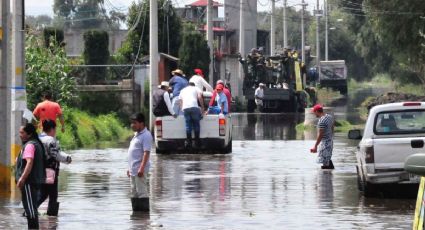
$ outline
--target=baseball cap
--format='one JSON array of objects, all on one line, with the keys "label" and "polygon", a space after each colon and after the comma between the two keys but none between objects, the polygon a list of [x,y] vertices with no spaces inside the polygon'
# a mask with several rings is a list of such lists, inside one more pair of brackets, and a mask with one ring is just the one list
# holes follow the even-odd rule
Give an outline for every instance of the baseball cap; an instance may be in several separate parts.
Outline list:
[{"label": "baseball cap", "polygon": [[323,109],[323,106],[319,104],[315,104],[317,105],[314,105],[311,111],[313,112],[317,112],[319,109]]}]

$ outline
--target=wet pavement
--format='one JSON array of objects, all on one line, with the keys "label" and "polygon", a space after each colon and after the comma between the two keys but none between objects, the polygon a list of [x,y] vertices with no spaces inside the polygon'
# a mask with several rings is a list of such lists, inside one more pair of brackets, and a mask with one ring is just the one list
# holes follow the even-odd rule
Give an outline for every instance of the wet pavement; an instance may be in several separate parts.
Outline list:
[{"label": "wet pavement", "polygon": [[[333,160],[336,167],[333,171],[320,169],[320,165],[316,164],[316,157],[308,151],[314,143],[315,132],[296,131],[295,125],[302,121],[303,116],[278,114],[234,114],[233,153],[226,155],[160,155],[152,154],[151,182],[151,210],[149,214],[132,214],[129,196],[129,181],[126,175],[126,149],[84,150],[72,151],[73,161],[72,165],[63,165],[60,177],[60,213],[58,218],[40,216],[42,228],[57,229],[406,229],[411,228],[415,199],[364,198],[357,189],[355,170],[355,158],[353,153],[356,143],[346,139],[346,134],[336,134]],[[0,198],[0,229],[20,229],[25,227],[26,221],[21,215],[23,210],[18,198]],[[44,205],[39,212],[45,213]]]}]

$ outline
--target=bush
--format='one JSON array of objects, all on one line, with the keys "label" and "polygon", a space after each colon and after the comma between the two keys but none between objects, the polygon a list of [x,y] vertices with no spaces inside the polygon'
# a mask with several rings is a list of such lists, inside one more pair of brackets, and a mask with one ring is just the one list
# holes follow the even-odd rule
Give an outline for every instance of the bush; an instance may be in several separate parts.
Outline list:
[{"label": "bush", "polygon": [[[61,29],[56,28],[52,27],[45,27],[43,31],[44,44],[46,48],[48,48],[52,45],[50,44],[58,44],[59,46],[63,46],[64,44],[64,31]],[[53,38],[53,42],[52,40]]]},{"label": "bush", "polygon": [[26,69],[26,89],[28,93],[27,101],[29,109],[33,109],[38,102],[39,102],[43,92],[48,91],[52,92],[53,96],[53,99],[62,105],[71,105],[76,99],[76,88],[74,79],[69,76],[70,68],[67,61],[66,54],[63,48],[54,43],[50,44],[49,48],[44,47],[42,41],[31,35],[28,35],[26,41],[25,53]]},{"label": "bush", "polygon": [[[108,64],[109,56],[109,34],[105,31],[94,30],[90,30],[85,32],[83,36],[84,38],[84,50],[83,55],[85,65],[103,65]],[[106,77],[106,67],[91,67],[87,69],[87,83],[90,84],[102,83]]]},{"label": "bush", "polygon": [[58,140],[60,140],[61,146],[64,149],[70,149],[99,146],[106,142],[109,143],[116,143],[124,140],[131,135],[131,130],[126,129],[114,113],[105,115],[100,115],[96,117],[92,116],[85,112],[76,109],[64,108],[65,132],[58,131],[57,134]]}]

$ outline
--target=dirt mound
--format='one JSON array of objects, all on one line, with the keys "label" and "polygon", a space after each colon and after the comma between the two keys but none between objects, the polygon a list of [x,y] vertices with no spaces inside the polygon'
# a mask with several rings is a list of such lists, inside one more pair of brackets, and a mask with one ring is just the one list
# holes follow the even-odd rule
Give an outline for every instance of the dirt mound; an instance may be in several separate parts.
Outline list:
[{"label": "dirt mound", "polygon": [[369,110],[373,107],[377,105],[389,103],[401,102],[410,101],[425,101],[425,96],[419,96],[411,94],[407,94],[391,92],[389,92],[379,96],[366,101],[364,104],[367,108]]}]

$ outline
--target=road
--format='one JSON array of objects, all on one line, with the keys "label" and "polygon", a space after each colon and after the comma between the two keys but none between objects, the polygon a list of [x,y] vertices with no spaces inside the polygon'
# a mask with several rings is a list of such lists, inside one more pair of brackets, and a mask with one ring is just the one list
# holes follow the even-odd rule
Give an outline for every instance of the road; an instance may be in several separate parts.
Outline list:
[{"label": "road", "polygon": [[[63,165],[60,177],[60,214],[58,218],[41,216],[41,226],[47,229],[260,229],[406,229],[411,228],[415,199],[392,199],[378,198],[366,199],[358,192],[356,184],[354,148],[356,144],[346,139],[346,134],[337,134],[335,139],[334,158],[335,170],[321,170],[314,154],[309,153],[309,149],[314,144],[315,132],[296,131],[295,125],[303,120],[300,116],[277,114],[234,114],[234,128],[233,153],[226,155],[160,155],[152,154],[151,183],[151,212],[147,214],[132,214],[129,196],[129,181],[126,175],[126,149],[84,150],[72,151],[73,161],[72,165]],[[25,226],[26,221],[21,215],[23,210],[18,197],[0,199],[0,229],[19,229]],[[45,213],[46,206],[41,206],[40,213]]]}]

